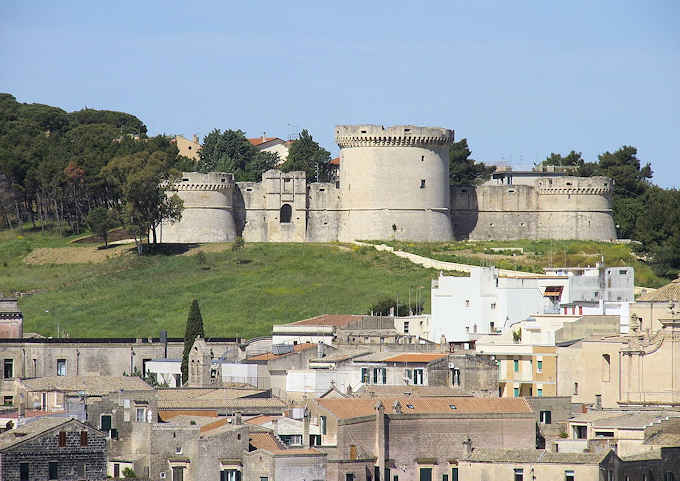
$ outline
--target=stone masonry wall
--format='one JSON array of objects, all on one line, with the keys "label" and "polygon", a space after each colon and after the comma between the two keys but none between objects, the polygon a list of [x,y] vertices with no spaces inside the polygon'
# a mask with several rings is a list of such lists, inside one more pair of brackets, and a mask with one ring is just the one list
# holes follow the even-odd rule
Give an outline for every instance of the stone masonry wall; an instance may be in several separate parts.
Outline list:
[{"label": "stone masonry wall", "polygon": [[[20,463],[29,463],[29,480],[34,481],[49,481],[49,462],[57,462],[58,480],[101,480],[106,479],[106,440],[103,434],[93,429],[85,427],[79,423],[74,422],[56,428],[26,442],[7,449],[0,454],[1,462],[0,478],[4,481],[20,481]],[[59,431],[66,431],[66,447],[59,447]],[[87,446],[81,446],[81,433],[84,429],[88,431]]]}]

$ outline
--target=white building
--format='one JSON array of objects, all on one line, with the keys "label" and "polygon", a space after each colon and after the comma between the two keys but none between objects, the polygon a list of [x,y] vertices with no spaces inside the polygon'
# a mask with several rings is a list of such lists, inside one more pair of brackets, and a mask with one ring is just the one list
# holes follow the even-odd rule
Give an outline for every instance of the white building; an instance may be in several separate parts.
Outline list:
[{"label": "white building", "polygon": [[431,301],[432,306],[431,333],[431,341],[439,340],[443,334],[448,341],[463,342],[476,338],[480,334],[488,334],[500,331],[507,325],[526,318],[531,314],[544,311],[546,300],[535,278],[499,278],[497,270],[492,267],[481,267],[470,272],[470,277],[457,277],[440,275],[438,279],[432,280]]},{"label": "white building", "polygon": [[[222,380],[224,384],[238,383],[239,384],[248,384],[252,386],[258,387],[260,379],[258,379],[258,366],[255,364],[244,364],[231,361],[221,360],[212,360],[212,370],[217,372],[219,364],[221,366]],[[145,363],[145,375],[152,374],[156,376],[156,379],[159,384],[166,384],[169,388],[181,387],[181,359],[154,359]]]},{"label": "white building", "polygon": [[249,142],[259,150],[278,154],[280,159],[277,165],[282,165],[287,159],[290,145],[292,144],[292,141],[288,141],[275,137],[266,137],[264,134],[262,137],[252,138],[248,138]]}]

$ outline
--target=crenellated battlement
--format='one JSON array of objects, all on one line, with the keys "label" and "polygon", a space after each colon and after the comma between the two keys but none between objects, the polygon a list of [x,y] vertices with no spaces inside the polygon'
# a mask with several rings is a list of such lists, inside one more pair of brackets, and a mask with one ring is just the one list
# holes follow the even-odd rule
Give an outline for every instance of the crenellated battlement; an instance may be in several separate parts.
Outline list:
[{"label": "crenellated battlement", "polygon": [[540,195],[592,195],[609,196],[613,189],[613,183],[611,179],[602,176],[588,177],[582,177],[567,176],[563,177],[557,177],[538,180],[535,185],[537,190]]},{"label": "crenellated battlement", "polygon": [[454,140],[454,131],[449,129],[430,127],[420,127],[408,125],[388,127],[373,125],[340,125],[335,127],[335,141],[341,148],[358,147],[373,147],[390,146],[403,147],[451,144]]},{"label": "crenellated battlement", "polygon": [[182,178],[173,184],[170,190],[175,191],[224,191],[233,190],[234,186],[234,177],[232,173],[218,172],[201,173],[197,172],[182,172]]}]

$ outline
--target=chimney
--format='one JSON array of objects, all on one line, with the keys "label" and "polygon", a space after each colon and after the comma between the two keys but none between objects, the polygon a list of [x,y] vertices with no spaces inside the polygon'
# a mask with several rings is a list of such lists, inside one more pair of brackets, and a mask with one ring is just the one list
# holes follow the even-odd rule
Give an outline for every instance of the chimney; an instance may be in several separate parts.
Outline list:
[{"label": "chimney", "polygon": [[387,442],[385,433],[386,431],[386,424],[387,420],[385,415],[383,402],[379,400],[378,401],[375,406],[376,412],[376,452],[377,456],[376,463],[380,473],[385,473],[387,449],[386,448]]},{"label": "chimney", "polygon": [[449,351],[448,346],[446,340],[446,338],[444,334],[442,334],[440,338],[440,348],[442,353],[448,352]]},{"label": "chimney", "polygon": [[597,409],[601,409],[602,407],[602,395],[600,394],[596,394],[595,397],[595,406]]},{"label": "chimney", "polygon": [[324,350],[323,346],[324,346],[323,342],[319,342],[318,344],[317,342],[317,358],[319,358],[319,359],[324,357]]},{"label": "chimney", "polygon": [[465,447],[466,455],[471,455],[473,450],[472,443],[472,441],[469,436],[468,436],[466,440],[462,442]]},{"label": "chimney", "polygon": [[200,143],[199,140],[199,138],[197,134],[194,134],[193,137],[193,142],[196,143]]},{"label": "chimney", "polygon": [[232,424],[238,425],[242,425],[241,414],[240,412],[236,412],[234,416],[234,423]]},{"label": "chimney", "polygon": [[303,418],[303,448],[310,448],[310,437],[309,433],[310,429],[310,411],[305,407]]}]

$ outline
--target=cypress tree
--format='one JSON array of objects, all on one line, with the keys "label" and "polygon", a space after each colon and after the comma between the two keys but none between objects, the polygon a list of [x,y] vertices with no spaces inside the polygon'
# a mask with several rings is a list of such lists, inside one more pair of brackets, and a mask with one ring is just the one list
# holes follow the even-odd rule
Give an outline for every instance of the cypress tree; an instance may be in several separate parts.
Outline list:
[{"label": "cypress tree", "polygon": [[198,302],[195,298],[191,305],[187,320],[184,339],[184,347],[181,367],[182,383],[186,383],[188,379],[188,365],[190,352],[195,340],[197,336],[204,337],[203,321]]}]

